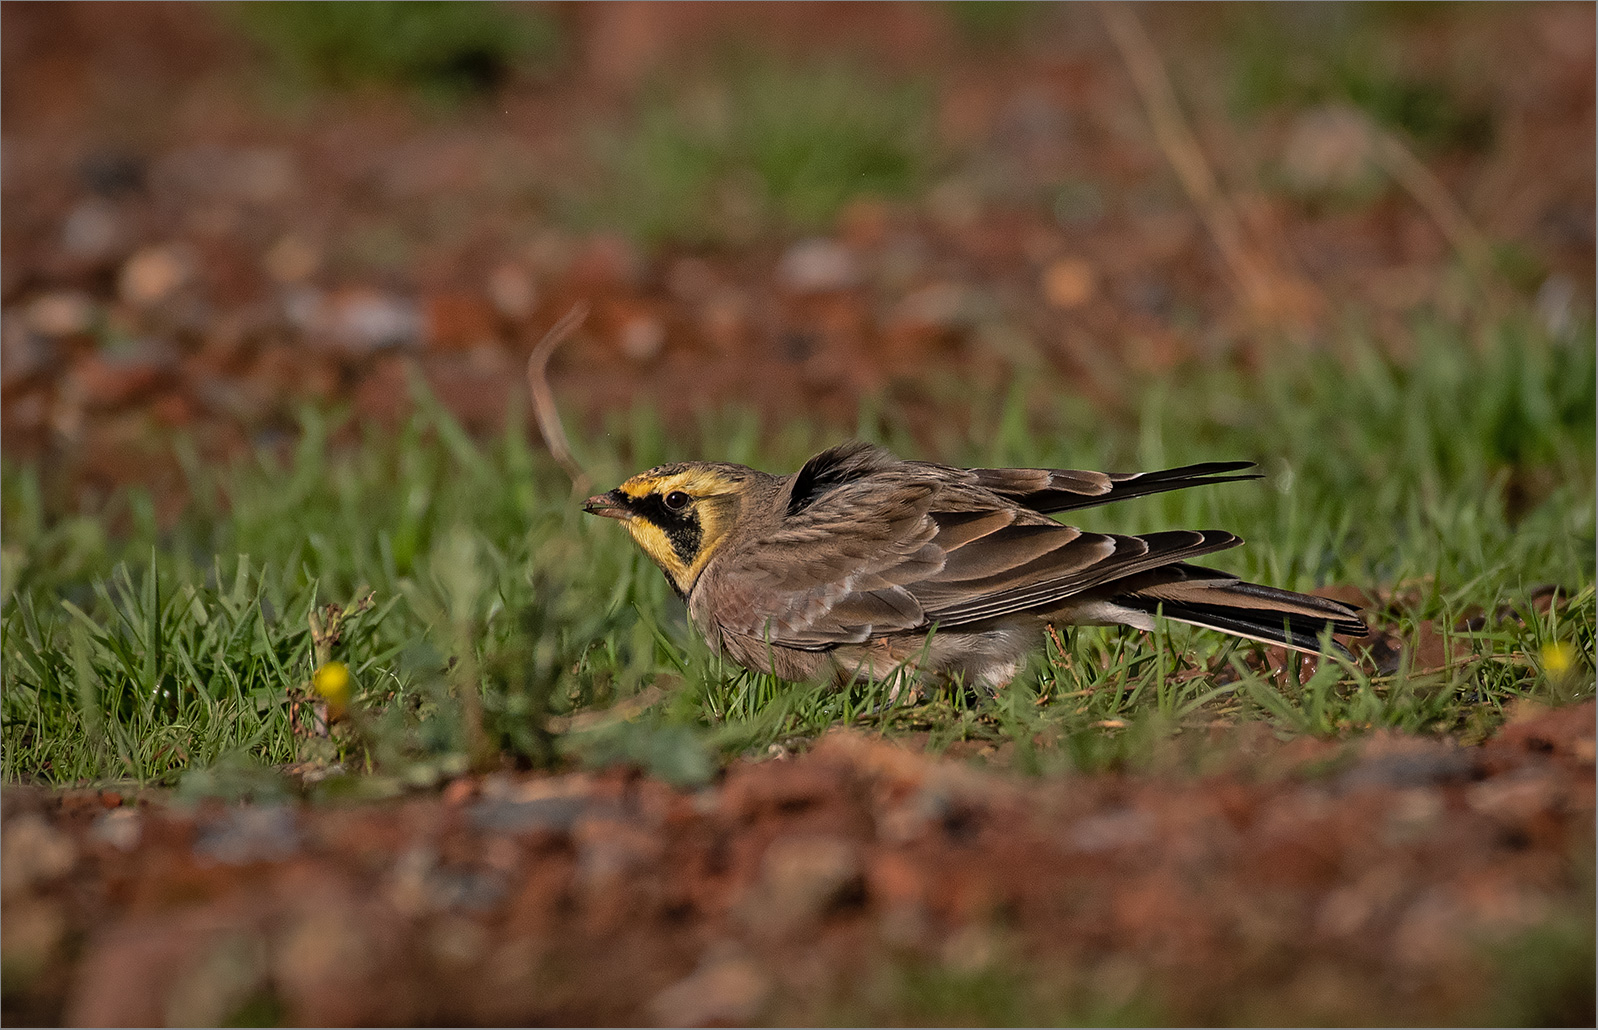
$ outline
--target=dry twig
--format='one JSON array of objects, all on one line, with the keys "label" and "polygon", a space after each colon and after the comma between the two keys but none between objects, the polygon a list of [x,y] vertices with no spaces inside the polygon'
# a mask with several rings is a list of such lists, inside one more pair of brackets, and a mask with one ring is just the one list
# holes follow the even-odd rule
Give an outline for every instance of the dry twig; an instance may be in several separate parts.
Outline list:
[{"label": "dry twig", "polygon": [[632,697],[618,702],[609,708],[598,711],[586,711],[568,716],[550,716],[545,721],[545,728],[552,734],[589,730],[612,723],[633,720],[666,698],[666,692],[657,685],[651,685]]},{"label": "dry twig", "polygon": [[574,494],[581,496],[587,492],[591,484],[590,478],[574,457],[562,425],[552,392],[547,379],[547,366],[554,352],[585,320],[588,314],[588,305],[580,301],[550,329],[534,348],[529,358],[526,373],[535,416],[542,437],[551,454],[572,480]]},{"label": "dry twig", "polygon": [[1404,188],[1434,221],[1479,284],[1489,283],[1491,272],[1491,249],[1487,239],[1475,226],[1441,181],[1394,135],[1370,123],[1374,154],[1382,169]]},{"label": "dry twig", "polygon": [[[313,606],[307,614],[312,643],[315,670],[320,671],[332,661],[333,647],[340,641],[345,624],[356,616],[375,607],[375,591],[367,589],[357,600],[345,605],[330,603],[319,609]],[[320,697],[311,682],[291,691],[289,716],[292,735],[300,734],[299,712],[303,706],[310,709],[310,727],[303,732],[320,737],[329,736],[332,724],[346,714],[340,705],[331,705],[328,698]]]},{"label": "dry twig", "polygon": [[314,607],[307,614],[312,639],[315,663],[318,668],[326,664],[332,659],[332,647],[339,642],[345,623],[375,606],[375,591],[367,589],[362,597],[346,606],[333,603],[325,605],[322,613]]},{"label": "dry twig", "polygon": [[1157,141],[1178,176],[1233,275],[1246,306],[1252,313],[1278,319],[1298,308],[1300,312],[1320,306],[1318,296],[1310,285],[1280,272],[1248,241],[1239,215],[1226,198],[1194,134],[1183,119],[1170,81],[1147,33],[1127,5],[1119,3],[1099,4],[1101,19],[1120,52],[1139,95]]}]

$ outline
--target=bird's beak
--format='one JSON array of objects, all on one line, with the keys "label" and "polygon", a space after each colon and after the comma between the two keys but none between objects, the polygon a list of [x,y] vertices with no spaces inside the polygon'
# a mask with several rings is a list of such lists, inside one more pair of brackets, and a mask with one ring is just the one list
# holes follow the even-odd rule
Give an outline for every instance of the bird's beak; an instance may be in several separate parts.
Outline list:
[{"label": "bird's beak", "polygon": [[593,496],[584,501],[583,510],[588,513],[610,518],[621,520],[628,518],[630,514],[617,491],[611,491],[610,493]]}]

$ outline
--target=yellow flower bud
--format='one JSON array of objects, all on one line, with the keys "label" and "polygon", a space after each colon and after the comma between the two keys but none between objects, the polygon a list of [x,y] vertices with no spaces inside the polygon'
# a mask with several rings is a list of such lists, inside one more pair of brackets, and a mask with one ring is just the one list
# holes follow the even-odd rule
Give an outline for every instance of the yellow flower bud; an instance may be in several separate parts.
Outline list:
[{"label": "yellow flower bud", "polygon": [[1570,671],[1574,666],[1576,658],[1575,650],[1568,642],[1556,641],[1544,645],[1541,650],[1541,659],[1544,670],[1551,676],[1558,677]]},{"label": "yellow flower bud", "polygon": [[351,677],[345,664],[338,661],[329,661],[316,671],[312,680],[312,688],[333,706],[341,708],[348,702],[350,690]]}]

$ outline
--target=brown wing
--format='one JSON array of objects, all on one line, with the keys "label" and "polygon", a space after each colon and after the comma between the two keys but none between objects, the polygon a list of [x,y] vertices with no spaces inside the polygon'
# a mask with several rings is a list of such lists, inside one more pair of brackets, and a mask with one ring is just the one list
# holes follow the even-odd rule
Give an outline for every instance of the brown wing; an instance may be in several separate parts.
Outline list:
[{"label": "brown wing", "polygon": [[1101,505],[1127,499],[1186,488],[1263,478],[1260,474],[1223,475],[1256,467],[1248,461],[1209,462],[1144,473],[1106,473],[1097,471],[1036,468],[982,468],[966,469],[933,463],[900,461],[886,449],[857,440],[830,448],[812,457],[794,477],[786,512],[791,517],[837,486],[859,480],[886,469],[915,470],[951,486],[961,484],[984,489],[1036,512],[1047,514]]},{"label": "brown wing", "polygon": [[747,546],[736,565],[712,570],[718,620],[723,631],[800,649],[821,649],[924,626],[925,614],[906,586],[934,574],[944,563],[945,551],[934,543],[939,524],[928,514],[937,485],[916,476],[885,474],[863,481],[843,483],[808,501],[799,513],[786,519],[783,528]]},{"label": "brown wing", "polygon": [[[925,609],[928,621],[947,629],[1026,611],[1048,609],[1084,591],[1175,562],[1236,546],[1243,541],[1224,531],[1171,531],[1138,536],[1086,533],[1061,525],[1056,533],[1042,533],[1026,542],[1034,551],[1046,542],[1054,547],[1033,556],[1007,538],[979,542],[950,555],[942,574],[917,584],[912,592]],[[956,561],[965,549],[978,555],[966,564]]]},{"label": "brown wing", "polygon": [[1253,462],[1210,462],[1145,473],[1106,473],[1084,470],[979,468],[968,470],[976,484],[1032,510],[1047,514],[1095,506],[1146,495],[1204,485],[1259,479],[1259,474],[1221,475],[1255,467]]},{"label": "brown wing", "polygon": [[1236,545],[1238,538],[1219,532],[1172,532],[1139,537],[1086,533],[1010,506],[998,507],[994,496],[965,482],[929,481],[923,469],[885,470],[831,487],[785,522],[784,528],[751,545],[735,567],[718,570],[714,585],[722,629],[785,647],[819,649],[937,625],[951,627],[1052,605],[1085,589],[1172,562]]}]

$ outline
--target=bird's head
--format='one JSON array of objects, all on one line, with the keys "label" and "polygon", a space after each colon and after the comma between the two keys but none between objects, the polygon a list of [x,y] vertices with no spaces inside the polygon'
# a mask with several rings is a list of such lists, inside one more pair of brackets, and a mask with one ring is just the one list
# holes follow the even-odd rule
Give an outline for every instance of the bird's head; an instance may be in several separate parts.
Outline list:
[{"label": "bird's head", "polygon": [[659,466],[631,477],[615,489],[586,499],[584,511],[623,522],[636,543],[662,569],[677,592],[685,596],[735,523],[751,470],[726,464],[693,462]]}]

